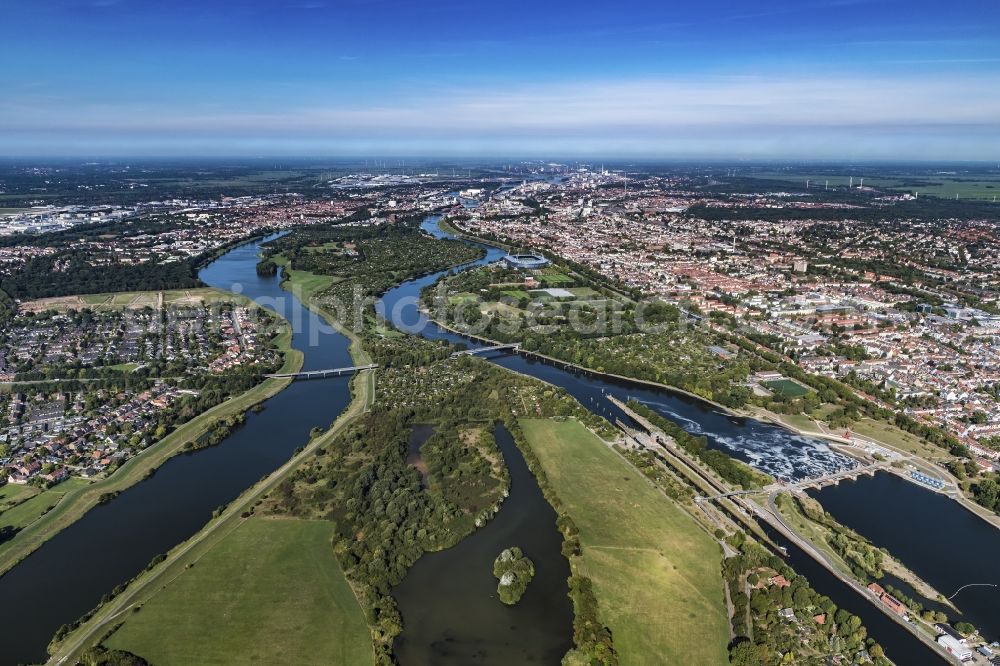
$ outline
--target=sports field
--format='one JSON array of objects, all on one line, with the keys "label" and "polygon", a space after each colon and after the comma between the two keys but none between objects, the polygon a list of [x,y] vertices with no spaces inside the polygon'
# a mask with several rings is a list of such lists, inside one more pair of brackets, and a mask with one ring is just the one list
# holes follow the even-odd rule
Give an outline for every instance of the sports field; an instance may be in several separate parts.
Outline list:
[{"label": "sports field", "polygon": [[104,642],[107,647],[128,650],[159,666],[178,664],[373,664],[373,652],[369,630],[361,609],[335,557],[331,546],[332,526],[324,521],[250,518],[143,605],[139,611],[127,613],[125,624]]},{"label": "sports field", "polygon": [[578,572],[593,579],[602,619],[611,629],[621,665],[657,664],[714,665],[727,663],[728,622],[724,603],[720,547],[682,509],[660,493],[645,478],[581,424],[572,420],[526,419],[519,422],[555,490],[579,528],[584,555],[573,564]]},{"label": "sports field", "polygon": [[808,393],[809,389],[798,383],[789,379],[780,379],[776,380],[762,382],[762,385],[775,392],[780,393],[788,397],[795,398],[802,396]]}]

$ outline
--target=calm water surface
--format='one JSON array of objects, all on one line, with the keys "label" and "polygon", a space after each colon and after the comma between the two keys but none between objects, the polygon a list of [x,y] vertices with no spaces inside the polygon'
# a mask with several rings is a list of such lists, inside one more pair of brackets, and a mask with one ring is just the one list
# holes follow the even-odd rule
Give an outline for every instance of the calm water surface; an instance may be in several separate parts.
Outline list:
[{"label": "calm water surface", "polygon": [[[571,645],[573,610],[567,594],[568,562],[560,553],[562,538],[556,527],[556,513],[546,501],[508,431],[501,424],[495,428],[496,441],[511,475],[510,494],[492,521],[450,549],[422,556],[394,591],[404,622],[404,630],[393,648],[403,666],[429,664],[558,664]],[[520,601],[513,606],[504,605],[496,595],[497,581],[492,572],[493,562],[503,549],[518,545],[533,562],[537,572]]]},{"label": "calm water surface", "polygon": [[[44,662],[48,641],[62,624],[72,622],[97,605],[103,595],[140,572],[154,556],[189,538],[211,518],[212,511],[285,462],[297,447],[307,443],[311,427],[329,425],[350,401],[348,377],[294,383],[266,402],[263,413],[248,413],[246,424],[215,447],[171,458],[154,475],[132,487],[107,504],[98,506],[47,542],[0,579],[0,664]],[[237,291],[277,311],[297,325],[293,345],[305,353],[305,369],[351,366],[347,339],[333,333],[295,299],[281,289],[278,278],[259,278],[254,271],[260,244],[254,243],[231,251],[201,272],[201,278],[209,285]]]},{"label": "calm water surface", "polygon": [[[809,493],[840,522],[854,529],[878,546],[886,549],[908,565],[912,570],[947,598],[963,586],[972,583],[1000,584],[1000,531],[946,497],[923,489],[892,474],[881,473]],[[952,622],[965,621],[972,623],[990,640],[1000,639],[1000,587],[975,586],[961,591],[952,601],[963,614],[957,616],[953,610],[943,609]]]}]

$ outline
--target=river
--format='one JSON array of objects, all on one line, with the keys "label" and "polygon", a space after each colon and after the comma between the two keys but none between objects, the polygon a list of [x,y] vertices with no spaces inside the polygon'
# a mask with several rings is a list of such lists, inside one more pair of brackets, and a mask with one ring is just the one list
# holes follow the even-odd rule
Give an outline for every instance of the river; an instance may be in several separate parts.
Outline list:
[{"label": "river", "polygon": [[[0,641],[0,663],[9,664],[44,660],[46,643],[61,624],[73,621],[96,605],[103,594],[137,574],[152,558],[191,536],[208,521],[214,508],[235,498],[240,492],[287,460],[294,450],[307,441],[310,428],[328,426],[349,402],[348,377],[296,383],[266,402],[264,412],[248,414],[247,423],[216,447],[170,459],[152,476],[91,511],[0,578],[0,625],[7,640]],[[852,465],[852,461],[830,450],[822,441],[799,437],[777,426],[731,417],[693,398],[625,381],[616,381],[511,354],[499,354],[489,359],[500,365],[563,387],[586,407],[610,419],[627,418],[604,397],[636,398],[727,452],[779,477],[793,478]],[[295,327],[293,345],[305,353],[305,369],[351,366],[347,339],[335,333],[279,285],[278,278],[260,278],[255,271],[259,242],[234,249],[200,272],[203,280],[211,286],[237,291],[284,315]],[[901,664],[941,663],[935,654],[791,545],[778,538],[788,548],[792,564],[835,603],[859,615],[890,656]],[[427,322],[415,307],[420,290],[442,276],[443,272],[407,282],[389,291],[377,305],[400,329],[465,345],[469,341]],[[516,510],[500,512],[493,521],[501,527],[482,529],[457,547],[476,551],[475,540],[490,529],[502,532],[503,520],[519,521],[520,499],[507,503]],[[436,638],[407,631],[399,643],[401,653],[428,651]],[[459,549],[424,556],[414,567],[414,572],[437,572]],[[567,646],[569,627],[538,642],[534,654],[555,654],[542,645]],[[446,237],[432,215],[423,228],[439,237]],[[504,252],[484,245],[488,256],[472,265],[497,260]],[[513,474],[519,463],[516,448],[506,456]],[[401,611],[420,627],[421,621],[401,600]],[[543,557],[535,565],[556,566],[565,559]],[[465,608],[468,597],[458,595],[450,610]],[[532,528],[524,534],[556,534],[554,528]],[[461,645],[471,645],[485,637],[462,635]],[[491,654],[506,654],[502,642],[490,644]],[[408,581],[420,579],[409,575],[399,590],[404,600]],[[450,602],[442,596],[434,605],[445,609]],[[531,588],[521,603],[531,609]],[[533,586],[555,576],[536,576]],[[434,628],[455,622],[445,617]],[[498,432],[498,443],[503,447],[503,432]],[[906,562],[907,553],[897,553]]]},{"label": "river", "polygon": [[[328,426],[350,402],[349,377],[295,383],[265,402],[261,413],[248,412],[246,423],[215,447],[173,457],[160,466],[155,475],[141,481],[108,503],[98,506],[48,541],[0,579],[0,664],[34,663],[46,660],[46,647],[59,626],[76,620],[97,605],[102,596],[139,573],[153,558],[187,539],[207,523],[216,507],[229,502],[252,484],[287,461],[295,449],[308,441],[310,428]],[[234,249],[201,271],[200,276],[208,285],[241,293],[278,312],[296,325],[293,346],[305,352],[305,369],[351,366],[347,339],[331,330],[280,286],[278,278],[260,278],[255,274],[259,242]]]},{"label": "river", "polygon": [[[866,476],[810,493],[841,523],[851,527],[878,546],[885,548],[904,562],[919,576],[947,597],[969,584],[1000,584],[1000,568],[996,565],[1000,550],[1000,531],[947,497],[924,489],[895,475],[880,472],[873,477]],[[964,621],[972,623],[989,639],[1000,638],[1000,588],[978,585],[961,590],[951,601],[963,614],[944,609],[952,622]]]},{"label": "river", "polygon": [[[429,664],[558,664],[571,645],[573,610],[568,595],[569,562],[561,554],[562,537],[556,526],[556,512],[549,506],[507,429],[499,424],[494,431],[497,444],[510,473],[510,494],[491,521],[450,549],[421,556],[394,592],[403,620],[404,629],[393,647],[402,666]],[[508,607],[496,597],[497,581],[492,572],[493,564],[502,549],[518,545],[534,564],[536,573],[519,603]]]},{"label": "river", "polygon": [[[486,357],[494,363],[564,388],[584,406],[612,421],[631,419],[606,399],[610,395],[624,401],[634,397],[693,433],[706,436],[710,447],[720,449],[763,470],[784,478],[792,479],[855,466],[854,461],[830,449],[822,440],[800,436],[778,426],[729,415],[700,400],[667,390],[596,375],[518,354],[492,353]],[[790,542],[776,533],[771,538],[787,549],[789,561],[795,569],[807,577],[816,590],[828,596],[839,606],[859,616],[890,657],[900,664],[941,664],[941,657],[914,637],[904,628],[877,609]],[[418,308],[420,291],[444,275],[445,271],[406,282],[388,292],[377,306],[380,314],[389,318],[402,330],[428,338],[469,346],[469,339],[441,328],[429,320]],[[486,244],[474,243],[487,251],[485,257],[464,267],[478,266],[498,260],[506,253]],[[440,217],[431,215],[423,225],[424,230],[439,238],[451,238],[438,224]]]}]

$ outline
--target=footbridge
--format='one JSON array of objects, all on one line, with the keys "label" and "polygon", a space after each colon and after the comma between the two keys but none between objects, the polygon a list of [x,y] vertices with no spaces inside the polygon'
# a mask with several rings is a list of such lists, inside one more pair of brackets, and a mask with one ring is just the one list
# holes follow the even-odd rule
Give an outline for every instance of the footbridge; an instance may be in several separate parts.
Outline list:
[{"label": "footbridge", "polygon": [[304,371],[292,373],[276,373],[264,375],[266,377],[280,379],[284,378],[301,379],[314,379],[330,377],[353,373],[357,371],[373,369],[378,368],[377,364],[367,364],[369,365],[354,366],[338,368]]},{"label": "footbridge", "polygon": [[462,350],[453,353],[452,356],[454,357],[466,355],[475,355],[495,351],[512,350],[516,350],[520,349],[520,343],[514,343],[510,344],[500,344],[486,347]]},{"label": "footbridge", "polygon": [[765,488],[759,488],[757,489],[741,490],[728,492],[706,497],[704,496],[696,496],[694,499],[695,502],[708,502],[731,497],[745,496],[767,492]]}]

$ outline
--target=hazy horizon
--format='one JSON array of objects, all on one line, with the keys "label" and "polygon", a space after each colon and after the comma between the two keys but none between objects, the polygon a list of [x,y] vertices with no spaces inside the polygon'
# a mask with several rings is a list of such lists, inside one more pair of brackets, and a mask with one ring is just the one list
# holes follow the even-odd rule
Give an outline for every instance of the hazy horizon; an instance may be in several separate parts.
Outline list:
[{"label": "hazy horizon", "polygon": [[516,2],[503,5],[410,0],[276,3],[260,0],[181,0],[167,6],[148,0],[52,0],[8,6],[8,25],[30,28],[10,31],[0,48],[3,61],[14,64],[0,74],[0,156],[310,156],[384,154],[448,158],[499,155],[672,159],[758,159],[852,161],[991,161],[1000,157],[1000,88],[1000,42],[995,32],[1000,4],[979,0],[952,4],[946,11],[930,0],[775,0],[768,2],[709,1],[690,5],[579,3],[563,8]]}]

